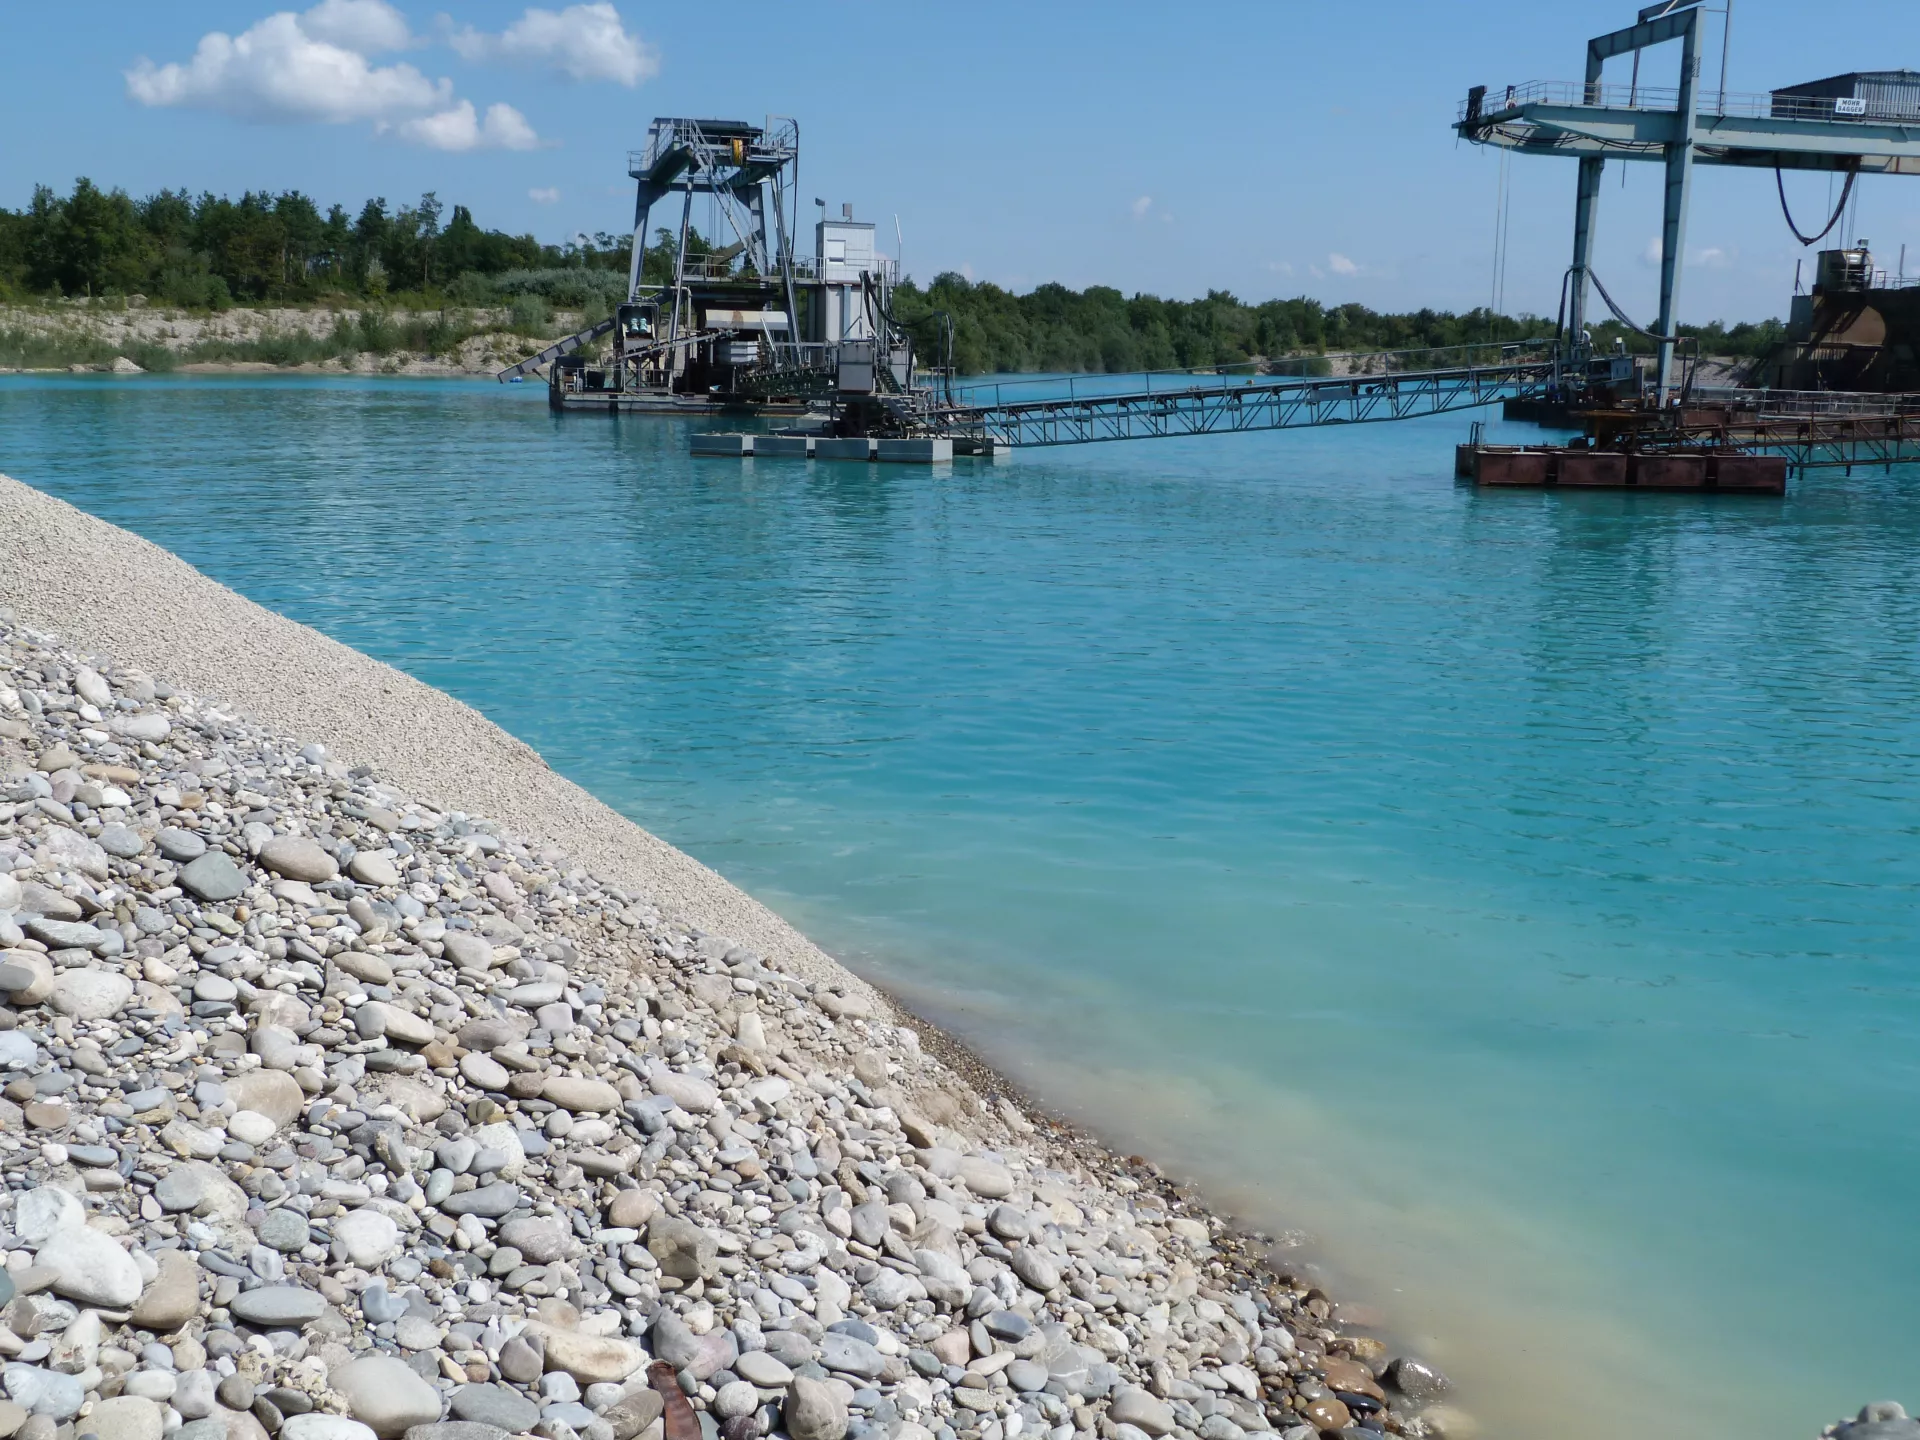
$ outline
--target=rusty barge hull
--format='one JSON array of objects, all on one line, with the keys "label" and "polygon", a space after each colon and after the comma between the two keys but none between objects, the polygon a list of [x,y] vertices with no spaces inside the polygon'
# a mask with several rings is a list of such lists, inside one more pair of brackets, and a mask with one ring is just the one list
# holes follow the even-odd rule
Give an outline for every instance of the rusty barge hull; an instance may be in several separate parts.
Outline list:
[{"label": "rusty barge hull", "polygon": [[1549,488],[1769,495],[1784,495],[1789,465],[1786,457],[1715,451],[1642,452],[1544,446],[1510,446],[1467,443],[1458,447],[1456,469],[1460,477],[1487,488]]}]

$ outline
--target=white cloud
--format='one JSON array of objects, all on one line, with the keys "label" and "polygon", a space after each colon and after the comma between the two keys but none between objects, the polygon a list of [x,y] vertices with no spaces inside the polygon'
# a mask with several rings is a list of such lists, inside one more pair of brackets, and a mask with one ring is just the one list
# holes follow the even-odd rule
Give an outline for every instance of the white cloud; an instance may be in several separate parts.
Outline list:
[{"label": "white cloud", "polygon": [[1328,257],[1328,267],[1332,273],[1345,277],[1352,277],[1360,274],[1362,267],[1348,257],[1338,252],[1331,252]]},{"label": "white cloud", "polygon": [[1295,273],[1294,267],[1290,262],[1283,260],[1266,262],[1266,269],[1273,273],[1285,276],[1291,276]]},{"label": "white cloud", "polygon": [[212,31],[201,38],[191,61],[157,66],[143,56],[125,75],[130,96],[144,105],[212,109],[248,119],[336,123],[387,118],[447,105],[453,97],[450,80],[430,80],[411,65],[372,66],[364,54],[313,35],[305,28],[306,17],[283,11],[263,19],[236,37]]},{"label": "white cloud", "polygon": [[549,205],[557,203],[561,197],[559,189],[554,187],[539,187],[530,189],[528,193],[529,198],[538,204]]},{"label": "white cloud", "polygon": [[539,137],[520,112],[503,102],[490,105],[482,119],[471,101],[461,100],[449,109],[401,122],[392,128],[404,139],[438,150],[460,152],[488,149],[528,150],[540,147]]},{"label": "white cloud", "polygon": [[1148,195],[1141,195],[1132,202],[1130,209],[1135,220],[1144,220],[1153,208],[1153,198]]},{"label": "white cloud", "polygon": [[1662,238],[1658,235],[1650,236],[1640,256],[1640,262],[1644,265],[1651,267],[1658,267],[1662,261],[1664,250]]},{"label": "white cloud", "polygon": [[275,12],[234,37],[218,31],[204,34],[189,62],[158,65],[143,57],[125,74],[129,96],[147,106],[207,109],[254,121],[340,123],[372,121],[376,131],[442,150],[531,149],[542,143],[524,116],[510,105],[494,103],[481,118],[471,101],[456,98],[450,79],[431,79],[409,64],[374,65],[368,56],[416,43],[403,16],[384,0],[322,0],[304,13]]},{"label": "white cloud", "polygon": [[322,0],[300,17],[300,27],[309,37],[364,55],[369,55],[406,48],[415,43],[406,18],[385,0]]},{"label": "white cloud", "polygon": [[659,54],[636,34],[628,31],[613,3],[574,4],[559,12],[532,7],[497,36],[467,28],[449,35],[449,43],[462,57],[471,61],[495,60],[550,69],[578,82],[611,81],[631,88],[659,72]]}]

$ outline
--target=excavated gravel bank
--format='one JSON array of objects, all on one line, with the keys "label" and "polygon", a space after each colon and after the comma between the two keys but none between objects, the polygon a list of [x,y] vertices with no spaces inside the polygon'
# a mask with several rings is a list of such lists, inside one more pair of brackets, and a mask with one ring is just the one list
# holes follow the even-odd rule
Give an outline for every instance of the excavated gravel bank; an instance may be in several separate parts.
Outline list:
[{"label": "excavated gravel bank", "polygon": [[164,550],[1,478],[0,695],[0,1256],[0,1440],[264,1440],[497,1440],[523,1432],[560,1440],[1016,1440],[1241,1440],[1253,1433],[1466,1435],[1433,1370],[1333,1323],[1327,1296],[1279,1274],[1155,1174],[1019,1107],[877,994],[717,875],[599,804],[465,705],[220,588]]}]

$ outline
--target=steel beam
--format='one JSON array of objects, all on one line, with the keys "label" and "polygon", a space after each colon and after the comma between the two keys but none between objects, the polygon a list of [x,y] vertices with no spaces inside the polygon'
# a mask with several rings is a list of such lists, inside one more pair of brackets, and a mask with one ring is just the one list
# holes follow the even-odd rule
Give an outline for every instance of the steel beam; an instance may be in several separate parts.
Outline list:
[{"label": "steel beam", "polygon": [[652,204],[660,195],[648,179],[642,178],[637,182],[635,215],[630,260],[628,299],[630,303],[638,298],[646,244],[646,228]]},{"label": "steel beam", "polygon": [[1591,261],[1597,223],[1604,159],[1599,156],[1582,156],[1578,171],[1573,257],[1570,278],[1569,332],[1574,346],[1584,346],[1590,285]]},{"label": "steel beam", "polygon": [[1699,11],[1685,8],[1590,40],[1588,49],[1587,78],[1589,84],[1598,82],[1600,68],[1605,60],[1697,33]]},{"label": "steel beam", "polygon": [[1682,47],[1678,112],[1679,132],[1667,148],[1664,192],[1660,302],[1657,330],[1660,337],[1657,376],[1657,403],[1664,407],[1672,397],[1672,370],[1676,341],[1676,304],[1687,228],[1697,115],[1696,95],[1700,68],[1698,10],[1691,10],[1650,23],[1658,27],[1670,21],[1684,21],[1678,26]]},{"label": "steel beam", "polygon": [[[1809,121],[1786,118],[1696,115],[1696,163],[1728,166],[1920,174],[1920,134],[1915,127],[1886,122]],[[1624,160],[1664,161],[1664,150],[1681,130],[1678,111],[1528,101],[1455,127],[1466,138],[1531,154],[1595,155]]]}]

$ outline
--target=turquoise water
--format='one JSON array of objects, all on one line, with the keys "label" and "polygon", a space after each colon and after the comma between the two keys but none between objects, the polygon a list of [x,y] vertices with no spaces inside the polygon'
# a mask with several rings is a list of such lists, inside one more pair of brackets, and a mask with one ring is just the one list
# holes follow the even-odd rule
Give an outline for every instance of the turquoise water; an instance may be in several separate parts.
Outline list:
[{"label": "turquoise water", "polygon": [[613,804],[713,865],[970,1039],[1042,1095],[1194,1175],[1267,1227],[1309,1231],[1354,1293],[1457,1373],[1466,1405],[1504,1436],[1803,1435],[1871,1397],[1915,1401],[1920,964],[1920,474],[1819,476],[1785,499],[1473,493],[1449,478],[1463,417],[1352,430],[1089,447],[937,469],[690,460],[681,422],[549,416],[540,391],[435,381],[0,381],[0,468],[169,547],[240,591],[463,697]]}]

